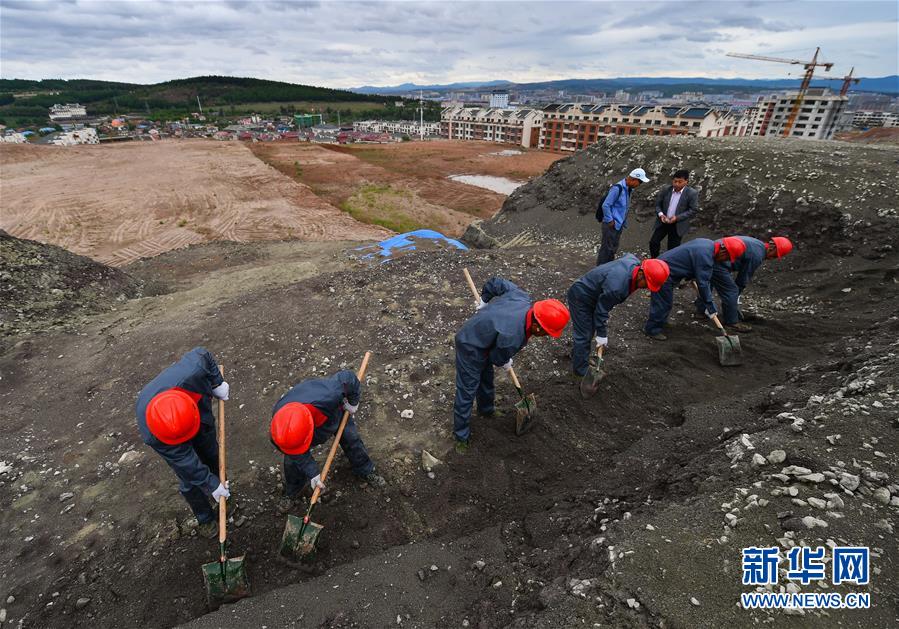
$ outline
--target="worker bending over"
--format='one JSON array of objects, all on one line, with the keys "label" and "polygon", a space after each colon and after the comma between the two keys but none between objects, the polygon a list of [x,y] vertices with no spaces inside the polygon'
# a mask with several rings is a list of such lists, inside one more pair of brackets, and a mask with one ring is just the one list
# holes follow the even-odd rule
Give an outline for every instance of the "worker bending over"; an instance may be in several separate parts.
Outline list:
[{"label": "worker bending over", "polygon": [[338,430],[344,411],[351,413],[340,439],[340,445],[348,459],[355,475],[374,486],[380,487],[386,484],[384,478],[375,472],[375,467],[367,452],[354,419],[361,396],[361,383],[353,371],[343,370],[327,378],[305,380],[295,385],[274,405],[269,437],[277,449],[284,454],[284,492],[277,509],[285,513],[291,509],[304,492],[309,496],[318,485],[324,489],[319,468],[311,453],[311,448],[328,441]]},{"label": "worker bending over", "polygon": [[538,301],[532,305],[530,296],[513,283],[495,276],[484,284],[476,314],[464,324],[455,337],[456,359],[456,391],[454,405],[454,433],[457,451],[466,452],[470,441],[470,422],[473,403],[477,398],[478,414],[484,418],[495,414],[494,401],[495,396],[493,367],[512,368],[512,357],[521,350],[532,336],[551,336],[558,339],[570,319],[569,311],[560,301],[553,299]]},{"label": "worker bending over", "polygon": [[659,291],[669,276],[668,264],[661,260],[651,259],[640,262],[634,254],[627,253],[618,259],[596,267],[574,282],[567,293],[567,302],[571,313],[573,344],[571,356],[573,373],[578,377],[583,377],[588,369],[591,340],[595,337],[596,347],[606,346],[608,342],[607,324],[610,312],[615,306],[622,303],[638,288],[648,288],[653,292]]},{"label": "worker bending over", "polygon": [[230,386],[223,380],[217,364],[210,351],[198,346],[187,353],[177,362],[167,368],[142,389],[137,398],[136,409],[137,424],[142,440],[164,459],[180,481],[179,490],[196,517],[201,535],[212,538],[217,532],[214,509],[210,503],[210,496],[216,503],[220,497],[230,498],[229,488],[221,483],[218,476],[219,460],[215,418],[212,413],[211,401],[213,397],[228,400]]},{"label": "worker bending over", "polygon": [[[781,258],[789,253],[793,247],[791,241],[784,237],[773,237],[766,243],[748,236],[737,236],[744,244],[746,248],[743,254],[737,257],[733,262],[715,266],[711,281],[711,285],[718,293],[721,300],[723,324],[730,327],[737,332],[750,332],[751,326],[747,323],[743,322],[739,308],[740,297],[756,271],[765,259]],[[703,307],[698,298],[695,304],[698,312],[703,312]],[[737,276],[731,276],[735,272]]]},{"label": "worker bending over", "polygon": [[670,271],[669,277],[660,290],[652,294],[648,319],[644,327],[644,333],[654,340],[664,341],[668,338],[663,332],[663,327],[667,322],[673,303],[673,291],[676,284],[683,280],[695,281],[698,292],[698,299],[702,305],[704,314],[710,318],[718,312],[710,291],[710,283],[715,266],[733,261],[745,252],[745,244],[737,237],[727,237],[717,241],[701,238],[697,238],[663,253],[658,259],[667,263]]}]

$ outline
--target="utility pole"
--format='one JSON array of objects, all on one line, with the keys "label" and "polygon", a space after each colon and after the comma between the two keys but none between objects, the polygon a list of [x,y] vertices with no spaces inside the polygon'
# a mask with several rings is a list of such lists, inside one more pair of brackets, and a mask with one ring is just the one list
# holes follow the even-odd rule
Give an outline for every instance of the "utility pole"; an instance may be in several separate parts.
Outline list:
[{"label": "utility pole", "polygon": [[199,95],[196,96],[197,99],[199,111],[199,113],[202,117],[203,113],[202,106],[200,100]]}]

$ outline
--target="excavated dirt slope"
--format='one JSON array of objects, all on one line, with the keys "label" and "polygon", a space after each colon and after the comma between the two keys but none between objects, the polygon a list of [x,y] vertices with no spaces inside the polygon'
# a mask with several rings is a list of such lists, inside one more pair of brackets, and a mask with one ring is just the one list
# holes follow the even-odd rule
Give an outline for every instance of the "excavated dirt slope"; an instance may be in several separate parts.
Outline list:
[{"label": "excavated dirt slope", "polygon": [[[0,400],[4,409],[0,464],[0,603],[13,627],[167,626],[193,621],[197,627],[572,627],[721,627],[766,623],[788,627],[890,627],[899,616],[896,526],[899,515],[898,254],[874,242],[888,244],[896,203],[877,199],[867,215],[848,220],[833,237],[849,246],[835,249],[805,223],[830,224],[830,209],[810,210],[788,232],[798,241],[795,255],[763,266],[743,300],[761,318],[742,339],[747,362],[729,370],[718,366],[710,327],[690,317],[688,291],[677,292],[668,343],[656,344],[640,334],[649,296],[640,291],[613,312],[607,378],[598,397],[584,402],[568,377],[569,332],[558,340],[536,339],[515,359],[525,388],[537,394],[544,421],[525,437],[514,438],[510,416],[474,421],[473,449],[463,457],[452,451],[453,333],[473,311],[460,270],[467,265],[478,282],[496,273],[517,282],[535,297],[563,297],[571,281],[590,268],[594,252],[560,214],[544,214],[541,233],[529,217],[544,210],[505,211],[492,234],[506,239],[529,230],[542,245],[466,252],[425,252],[377,266],[361,265],[345,253],[350,243],[226,243],[189,247],[124,269],[154,289],[80,325],[75,333],[57,332],[25,339],[0,357]],[[216,542],[195,537],[171,472],[138,441],[132,409],[138,389],[184,351],[200,343],[214,351],[233,385],[228,415],[232,488],[241,505],[233,517],[232,552],[246,554],[255,597],[206,615],[200,565],[217,557]],[[316,520],[326,526],[317,561],[306,571],[293,571],[273,559],[285,518],[276,513],[280,461],[266,437],[271,405],[296,380],[356,365],[365,349],[374,352],[358,420],[371,455],[390,484],[383,492],[357,483],[340,455]],[[741,550],[745,545],[870,545],[873,571],[870,585],[827,589],[870,592],[873,608],[867,611],[748,612],[739,608]],[[708,205],[697,233],[710,235],[722,212],[740,213]],[[498,372],[498,407],[511,408],[517,394]],[[623,249],[644,247],[649,223],[636,223]],[[429,477],[420,464],[422,448],[444,461]],[[597,153],[597,170],[618,172],[621,166]],[[625,142],[627,146],[662,152],[668,143]],[[565,184],[546,196],[563,199],[575,191]],[[868,189],[892,184],[892,179],[874,179]],[[567,170],[581,153],[553,168]],[[753,219],[772,227],[767,211]],[[869,236],[856,221],[872,222]]]},{"label": "excavated dirt slope", "polygon": [[24,333],[46,331],[65,324],[74,317],[114,308],[116,304],[140,295],[141,284],[122,272],[84,257],[76,255],[59,247],[13,237],[0,228],[0,349],[11,338]]},{"label": "excavated dirt slope", "polygon": [[514,191],[496,217],[478,224],[490,238],[484,238],[476,225],[469,229],[465,237],[474,244],[486,247],[524,234],[531,239],[549,243],[562,240],[587,244],[598,241],[599,226],[595,219],[596,207],[611,186],[636,166],[644,168],[652,182],[640,186],[632,196],[630,225],[621,238],[624,250],[646,245],[650,226],[654,220],[656,195],[677,168],[691,170],[690,184],[700,191],[700,211],[693,224],[715,231],[764,235],[774,233],[798,238],[806,249],[826,250],[841,255],[857,254],[873,260],[899,248],[899,236],[895,181],[899,168],[899,147],[861,146],[837,142],[772,141],[755,139],[641,138],[605,138],[583,151],[552,165],[544,176]]}]

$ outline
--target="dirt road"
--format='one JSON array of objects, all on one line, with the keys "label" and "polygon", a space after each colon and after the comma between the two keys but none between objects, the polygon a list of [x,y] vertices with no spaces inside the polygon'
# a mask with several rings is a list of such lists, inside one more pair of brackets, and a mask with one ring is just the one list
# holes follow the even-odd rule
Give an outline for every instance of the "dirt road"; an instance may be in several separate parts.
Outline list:
[{"label": "dirt road", "polygon": [[308,240],[372,240],[386,235],[385,229],[359,223],[314,194],[309,188],[288,178],[257,160],[243,143],[187,140],[72,147],[0,145],[3,167],[0,177],[3,205],[0,226],[14,236],[60,245],[72,251],[117,266],[192,244],[220,240],[248,241],[293,238]]}]

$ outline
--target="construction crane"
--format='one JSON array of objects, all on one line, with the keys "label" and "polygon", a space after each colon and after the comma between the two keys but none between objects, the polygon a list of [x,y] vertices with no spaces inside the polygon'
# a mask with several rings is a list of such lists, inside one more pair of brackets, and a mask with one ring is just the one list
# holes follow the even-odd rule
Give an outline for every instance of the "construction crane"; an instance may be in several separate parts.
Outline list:
[{"label": "construction crane", "polygon": [[843,77],[843,83],[840,92],[840,96],[844,96],[847,94],[851,84],[859,84],[860,80],[859,78],[853,78],[854,66],[847,75]]},{"label": "construction crane", "polygon": [[799,112],[803,100],[812,80],[815,68],[821,66],[825,68],[825,71],[830,71],[834,64],[829,62],[818,62],[818,56],[820,52],[820,47],[818,47],[811,61],[807,62],[795,59],[787,59],[772,57],[739,53],[727,53],[727,56],[741,58],[765,61],[784,63],[795,65],[802,65],[805,69],[805,74],[792,108],[784,127],[783,136],[788,138]]}]

